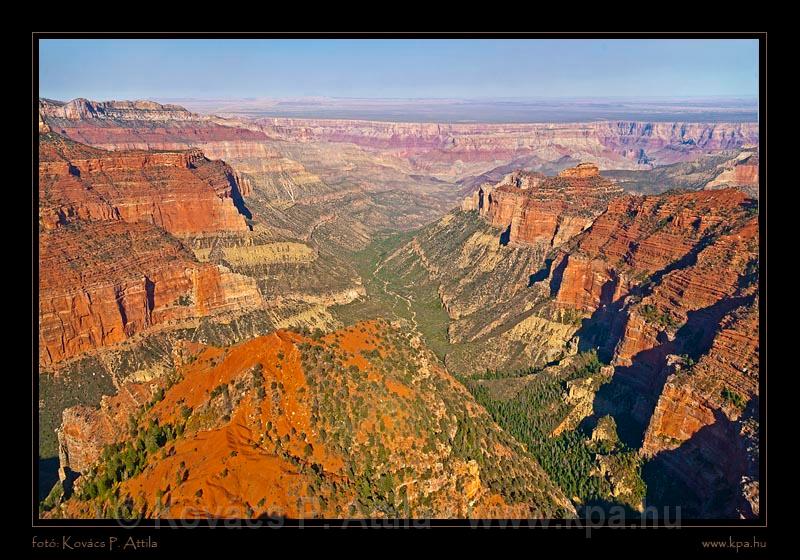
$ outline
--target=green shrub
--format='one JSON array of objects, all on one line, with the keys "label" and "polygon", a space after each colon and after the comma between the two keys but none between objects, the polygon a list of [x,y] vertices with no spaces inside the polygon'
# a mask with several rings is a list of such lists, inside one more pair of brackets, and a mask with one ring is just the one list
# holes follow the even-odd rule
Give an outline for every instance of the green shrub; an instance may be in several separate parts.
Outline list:
[{"label": "green shrub", "polygon": [[721,395],[725,402],[731,404],[736,408],[741,410],[745,408],[747,403],[746,399],[738,393],[725,387],[721,390]]}]

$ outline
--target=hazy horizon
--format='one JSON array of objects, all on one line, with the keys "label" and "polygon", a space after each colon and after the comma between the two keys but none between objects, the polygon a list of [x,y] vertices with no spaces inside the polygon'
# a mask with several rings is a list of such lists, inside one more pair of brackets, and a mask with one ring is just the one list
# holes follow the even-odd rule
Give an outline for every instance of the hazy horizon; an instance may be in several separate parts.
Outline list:
[{"label": "hazy horizon", "polygon": [[[468,99],[446,98],[357,98],[316,96],[279,98],[265,97],[238,98],[234,97],[220,98],[150,97],[144,99],[164,104],[175,104],[197,113],[232,117],[255,118],[277,117],[402,122],[449,123],[554,123],[600,121],[696,122],[758,122],[758,99],[726,96],[674,98],[655,97],[645,98],[622,97],[592,98],[480,98]],[[112,101],[107,99],[90,99],[94,101]],[[115,101],[131,101],[135,99],[117,99]]]},{"label": "hazy horizon", "polygon": [[735,96],[758,97],[758,41],[723,39],[225,39],[44,39],[39,42],[39,92],[42,97],[66,100],[78,97],[97,99],[170,98],[271,98],[432,99],[637,98],[652,97],[669,98]]}]

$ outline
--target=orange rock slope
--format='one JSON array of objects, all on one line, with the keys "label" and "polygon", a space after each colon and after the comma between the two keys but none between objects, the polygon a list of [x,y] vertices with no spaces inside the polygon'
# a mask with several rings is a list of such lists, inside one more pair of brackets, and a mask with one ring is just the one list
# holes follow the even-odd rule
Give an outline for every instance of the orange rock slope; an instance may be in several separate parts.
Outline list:
[{"label": "orange rock slope", "polygon": [[[186,350],[179,380],[132,416],[128,434],[110,434],[107,443],[115,442],[93,466],[87,467],[81,440],[62,438],[68,468],[76,451],[84,474],[76,481],[74,495],[50,514],[71,517],[118,516],[122,512],[150,517],[526,517],[575,515],[572,506],[518,443],[501,431],[461,385],[435,364],[435,359],[413,334],[382,322],[368,322],[322,337],[309,338],[282,330],[228,349],[201,347]],[[74,423],[75,414],[65,413],[61,434],[86,433],[85,423]],[[101,424],[116,409],[108,402],[95,420]]]},{"label": "orange rock slope", "polygon": [[127,222],[145,222],[158,225],[175,235],[185,235],[248,230],[245,219],[233,202],[242,195],[232,170],[224,162],[207,160],[198,150],[180,152],[106,151],[81,145],[53,133],[47,133],[39,137],[39,217],[42,227],[50,229],[73,220],[119,220]]}]

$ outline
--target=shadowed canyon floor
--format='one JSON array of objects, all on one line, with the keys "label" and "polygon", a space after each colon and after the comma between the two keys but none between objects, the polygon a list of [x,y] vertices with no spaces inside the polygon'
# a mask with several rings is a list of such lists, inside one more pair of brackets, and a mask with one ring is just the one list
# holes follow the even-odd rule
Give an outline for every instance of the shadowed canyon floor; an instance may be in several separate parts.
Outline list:
[{"label": "shadowed canyon floor", "polygon": [[41,101],[39,150],[40,482],[41,513],[51,517],[535,517],[584,515],[587,507],[620,507],[632,517],[648,506],[682,506],[684,517],[753,517],[758,515],[759,281],[757,124],[604,123],[551,125],[453,125],[206,116],[151,102]]}]

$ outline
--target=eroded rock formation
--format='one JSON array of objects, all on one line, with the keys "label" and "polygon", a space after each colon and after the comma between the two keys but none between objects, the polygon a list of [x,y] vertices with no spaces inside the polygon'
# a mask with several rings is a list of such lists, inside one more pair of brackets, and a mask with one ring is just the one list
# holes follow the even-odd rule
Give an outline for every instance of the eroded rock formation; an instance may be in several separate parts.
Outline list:
[{"label": "eroded rock formation", "polygon": [[[494,187],[484,186],[463,201],[462,210],[428,228],[395,256],[400,271],[421,265],[438,285],[439,296],[450,316],[448,366],[466,372],[501,366],[506,370],[525,364],[543,365],[564,359],[571,351],[597,349],[613,368],[613,376],[578,413],[614,414],[624,428],[625,444],[638,450],[657,472],[651,502],[674,504],[675,494],[664,481],[683,486],[687,514],[703,517],[754,516],[758,510],[758,446],[752,435],[757,434],[758,370],[758,295],[759,257],[758,202],[739,188],[668,193],[658,196],[624,196],[615,185],[605,185],[595,166],[581,165],[552,178],[533,173],[514,173]],[[571,212],[582,223],[570,231]],[[563,226],[555,227],[549,216],[557,216]],[[569,232],[561,240],[555,231]]]},{"label": "eroded rock formation", "polygon": [[235,312],[253,308],[261,304],[261,298],[253,280],[211,263],[199,263],[179,242],[151,224],[114,221],[96,222],[81,221],[51,230],[41,230],[39,238],[39,340],[40,364],[49,365],[86,351],[119,343],[150,328],[217,313]]},{"label": "eroded rock formation", "polygon": [[487,201],[483,213],[492,225],[503,229],[508,228],[508,242],[532,245],[538,244],[550,247],[558,247],[591,225],[595,217],[605,210],[609,200],[624,192],[612,182],[602,178],[597,167],[590,164],[581,165],[564,171],[557,177],[546,177],[537,173],[515,173],[508,176],[488,193],[483,194]]},{"label": "eroded rock formation", "polygon": [[245,218],[236,207],[235,200],[242,196],[231,168],[220,161],[209,161],[198,149],[182,152],[106,151],[78,144],[50,132],[40,137],[39,150],[39,223],[48,230],[75,220],[90,221],[116,220],[157,224],[175,235],[185,235],[248,230]]}]

